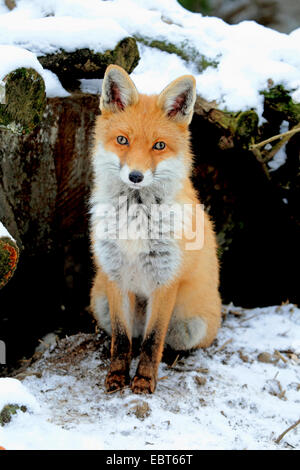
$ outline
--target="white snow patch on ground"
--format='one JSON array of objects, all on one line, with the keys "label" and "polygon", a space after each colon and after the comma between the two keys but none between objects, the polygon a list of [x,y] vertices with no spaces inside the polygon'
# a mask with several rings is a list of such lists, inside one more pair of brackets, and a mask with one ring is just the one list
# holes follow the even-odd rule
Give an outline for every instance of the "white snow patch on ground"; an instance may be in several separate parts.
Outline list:
[{"label": "white snow patch on ground", "polygon": [[[150,42],[154,40],[172,44],[195,56],[190,62],[175,55],[139,44],[141,61],[132,75],[142,93],[157,93],[173,79],[183,74],[192,74],[196,76],[198,93],[208,100],[216,100],[220,108],[236,111],[252,108],[256,109],[262,123],[263,97],[259,92],[268,88],[268,80],[272,80],[274,85],[282,84],[290,93],[295,101],[300,102],[300,28],[289,34],[284,34],[262,26],[252,21],[244,21],[236,25],[228,25],[221,19],[203,16],[199,13],[192,13],[185,9],[175,0],[114,0],[110,1],[90,0],[18,0],[16,8],[11,11],[1,8],[0,13],[0,44],[20,46],[38,56],[55,52],[61,49],[72,51],[79,48],[88,48],[100,52],[114,48],[118,41],[127,36],[142,37]],[[214,64],[201,71],[196,68],[195,58],[200,59],[202,55]],[[64,96],[62,87],[57,86],[52,88],[47,86],[47,96]]]},{"label": "white snow patch on ground", "polygon": [[21,382],[13,378],[0,378],[0,411],[5,406],[11,404],[18,404],[26,406],[30,411],[35,412],[39,411],[39,406],[36,399],[34,397],[26,388]]},{"label": "white snow patch on ground", "polygon": [[[26,371],[37,375],[27,375],[19,389],[14,388],[14,401],[22,404],[27,393],[38,402],[40,409],[31,413],[18,413],[9,424],[0,429],[0,444],[8,449],[216,449],[271,449],[300,448],[300,427],[290,430],[278,445],[274,441],[280,434],[299,419],[300,399],[300,309],[292,305],[246,310],[232,306],[226,307],[227,315],[213,345],[205,350],[199,350],[180,360],[171,368],[165,363],[160,364],[157,391],[151,396],[134,395],[129,388],[113,394],[105,394],[104,383],[109,364],[107,355],[108,341],[104,336],[79,334],[62,340],[51,348]],[[266,363],[257,360],[260,353],[269,353],[270,362]],[[1,390],[2,401],[11,401],[8,390]],[[133,375],[137,364],[137,357],[133,362],[131,371]]]}]

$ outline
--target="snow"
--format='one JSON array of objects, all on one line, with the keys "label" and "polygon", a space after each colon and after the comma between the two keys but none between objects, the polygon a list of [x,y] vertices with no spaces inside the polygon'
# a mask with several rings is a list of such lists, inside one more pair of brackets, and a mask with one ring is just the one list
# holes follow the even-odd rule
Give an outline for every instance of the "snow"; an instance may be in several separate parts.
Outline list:
[{"label": "snow", "polygon": [[3,78],[9,73],[19,67],[33,68],[35,70],[39,73],[43,73],[43,68],[39,62],[34,54],[25,49],[19,47],[13,46],[8,46],[0,45],[0,77]]},{"label": "snow", "polygon": [[[80,334],[65,338],[52,345],[42,356],[28,368],[21,385],[16,379],[0,379],[0,404],[14,401],[18,403],[38,403],[39,407],[31,406],[31,413],[18,413],[9,424],[0,429],[0,445],[8,449],[217,449],[272,449],[299,448],[300,428],[296,428],[285,435],[278,445],[274,440],[285,430],[299,419],[300,387],[300,309],[290,303],[285,305],[247,310],[230,305],[224,308],[225,316],[217,339],[211,347],[193,352],[189,356],[181,358],[171,367],[162,361],[159,370],[158,387],[153,395],[133,395],[130,389],[110,394],[105,393],[104,382],[109,364],[108,351],[108,341],[104,335]],[[269,353],[270,362],[262,362],[260,353]],[[138,360],[134,358],[131,370],[133,376]]]},{"label": "snow", "polygon": [[1,222],[0,223],[0,238],[4,237],[8,237],[14,241],[16,241],[13,238]]},{"label": "snow", "polygon": [[[274,156],[271,161],[267,162],[270,169],[270,171],[274,171],[281,167],[281,166],[285,164],[287,158],[286,149],[286,142],[285,144],[281,146],[279,150]],[[283,120],[281,124],[279,133],[281,134],[287,132],[289,129],[289,122],[284,120]]]},{"label": "snow", "polygon": [[20,67],[31,68],[35,70],[43,77],[45,83],[46,93],[49,97],[59,96],[61,97],[70,95],[62,86],[56,75],[50,71],[43,68],[39,62],[35,54],[23,48],[15,46],[0,45],[0,85],[2,84],[1,79],[2,79],[11,72]]},{"label": "snow", "polygon": [[5,406],[11,404],[17,404],[24,405],[32,412],[39,412],[39,406],[36,400],[33,395],[29,393],[25,386],[19,381],[13,378],[0,378],[0,411]]},{"label": "snow", "polygon": [[81,84],[80,88],[83,93],[100,94],[101,92],[103,79],[80,79]]},{"label": "snow", "polygon": [[[86,47],[99,52],[114,48],[118,41],[127,36],[142,37],[149,41],[155,40],[173,44],[188,53],[196,55],[198,59],[203,55],[217,64],[200,71],[192,61],[186,61],[174,54],[164,52],[139,43],[141,59],[139,64],[132,74],[140,92],[149,93],[157,93],[173,79],[183,74],[192,74],[196,77],[198,93],[207,100],[216,100],[221,109],[236,111],[252,108],[256,110],[262,123],[263,97],[260,92],[268,87],[268,79],[276,85],[281,84],[291,92],[291,96],[296,102],[300,102],[300,28],[289,34],[283,34],[262,26],[253,21],[244,21],[236,25],[228,25],[223,20],[187,11],[175,0],[111,0],[107,1],[95,0],[18,0],[16,9],[9,11],[3,7],[0,10],[0,44],[19,46],[37,56],[63,49],[69,51]],[[52,86],[47,87],[47,96],[64,96],[65,90],[52,78]],[[100,91],[97,83],[96,92]]]}]

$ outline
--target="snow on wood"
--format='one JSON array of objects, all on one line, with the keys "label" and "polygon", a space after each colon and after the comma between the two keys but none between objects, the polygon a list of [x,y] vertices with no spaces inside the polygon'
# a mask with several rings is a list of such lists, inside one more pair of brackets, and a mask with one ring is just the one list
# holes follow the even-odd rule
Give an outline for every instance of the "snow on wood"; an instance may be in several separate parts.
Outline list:
[{"label": "snow on wood", "polygon": [[136,38],[139,45],[141,61],[133,73],[133,77],[141,92],[151,93],[158,92],[172,79],[186,73],[191,73],[196,76],[198,94],[209,101],[215,100],[221,109],[227,109],[231,111],[241,111],[254,108],[262,120],[263,98],[259,91],[266,90],[271,79],[275,86],[280,84],[290,91],[292,98],[299,101],[300,79],[299,29],[289,34],[283,34],[257,24],[253,21],[244,21],[236,25],[228,25],[223,20],[187,11],[174,0],[160,1],[116,0],[111,2],[90,0],[60,1],[52,0],[46,4],[23,0],[16,8],[0,15],[0,43],[10,45],[18,45],[30,51],[37,57],[64,51],[70,52],[86,48],[96,53],[114,48],[119,41],[130,36]]}]

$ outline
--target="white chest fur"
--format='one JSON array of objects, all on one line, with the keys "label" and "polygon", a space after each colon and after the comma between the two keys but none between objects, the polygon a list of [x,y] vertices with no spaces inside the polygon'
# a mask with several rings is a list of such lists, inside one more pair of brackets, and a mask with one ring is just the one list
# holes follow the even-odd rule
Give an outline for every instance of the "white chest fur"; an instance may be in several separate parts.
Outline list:
[{"label": "white chest fur", "polygon": [[[94,249],[103,270],[108,275],[110,279],[117,282],[123,290],[133,292],[144,297],[148,297],[155,288],[161,285],[168,283],[174,276],[180,265],[180,250],[177,241],[169,236],[166,238],[158,229],[153,232],[155,225],[149,215],[149,218],[144,218],[145,226],[141,226],[141,218],[138,224],[136,218],[130,216],[127,220],[127,238],[107,238],[100,236],[96,238]],[[106,223],[110,223],[110,235],[112,231],[111,217],[106,221],[104,216],[98,223],[103,227]],[[94,230],[94,233],[100,232],[104,236],[103,230]],[[97,221],[94,225],[94,229],[96,229]],[[154,234],[158,238],[151,238]]]},{"label": "white chest fur", "polygon": [[172,205],[175,195],[181,187],[181,179],[185,173],[183,159],[179,157],[165,160],[157,166],[152,184],[137,190],[130,189],[120,178],[120,161],[116,155],[106,151],[100,144],[94,156],[93,163],[95,180],[96,184],[91,199],[91,221],[94,244],[93,245],[94,252],[104,272],[123,289],[148,297],[155,288],[171,281],[179,268],[181,261],[181,254],[179,246],[170,227],[172,221],[167,210],[159,221],[153,215],[152,206],[160,207],[163,201],[165,206]]}]

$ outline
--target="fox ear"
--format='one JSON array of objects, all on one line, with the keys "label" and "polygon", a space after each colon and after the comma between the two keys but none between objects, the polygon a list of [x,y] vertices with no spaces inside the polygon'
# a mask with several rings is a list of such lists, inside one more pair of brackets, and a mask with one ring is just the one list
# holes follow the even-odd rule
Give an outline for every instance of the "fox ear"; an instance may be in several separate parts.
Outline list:
[{"label": "fox ear", "polygon": [[173,81],[162,91],[158,97],[157,105],[164,110],[168,117],[178,122],[189,124],[191,121],[193,114],[193,110],[196,98],[196,83],[195,78],[191,75],[185,75]]},{"label": "fox ear", "polygon": [[138,92],[134,84],[124,69],[116,65],[110,65],[106,70],[103,82],[100,103],[100,107],[101,111],[106,110],[112,112],[122,111],[127,106],[137,103],[138,99]]}]

